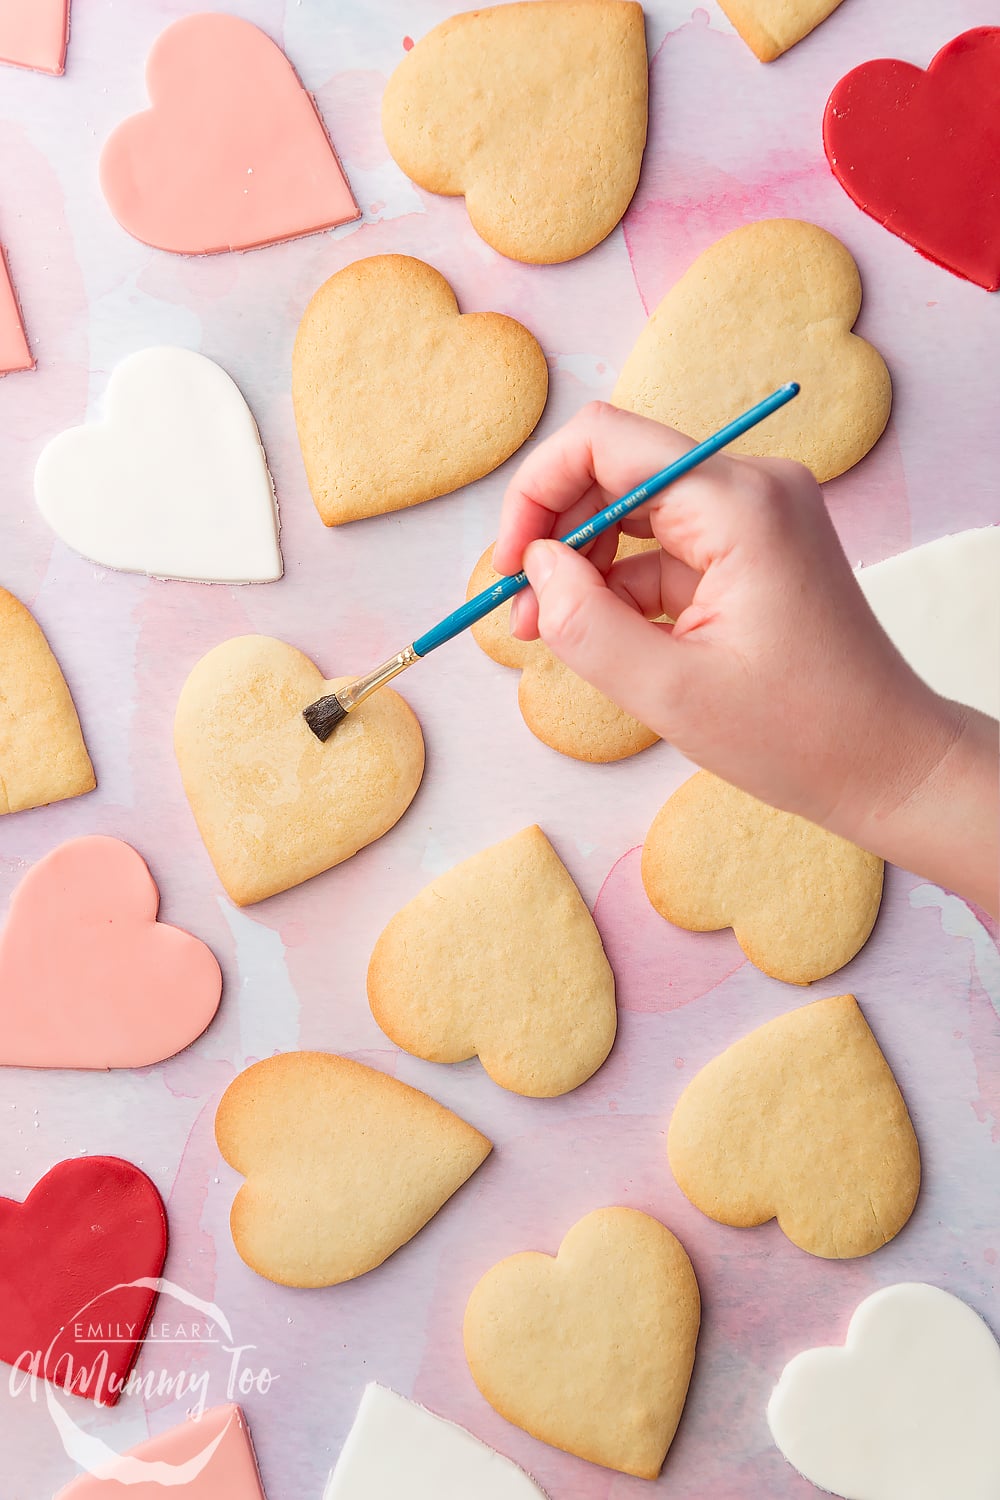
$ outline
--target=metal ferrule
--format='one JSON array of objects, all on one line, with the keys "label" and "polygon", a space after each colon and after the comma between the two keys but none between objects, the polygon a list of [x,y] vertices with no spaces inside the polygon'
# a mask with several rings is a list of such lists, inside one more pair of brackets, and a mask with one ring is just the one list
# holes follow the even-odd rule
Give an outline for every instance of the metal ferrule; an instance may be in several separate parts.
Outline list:
[{"label": "metal ferrule", "polygon": [[373,693],[420,659],[411,644],[371,672],[337,689],[336,696],[344,711],[349,713]]}]

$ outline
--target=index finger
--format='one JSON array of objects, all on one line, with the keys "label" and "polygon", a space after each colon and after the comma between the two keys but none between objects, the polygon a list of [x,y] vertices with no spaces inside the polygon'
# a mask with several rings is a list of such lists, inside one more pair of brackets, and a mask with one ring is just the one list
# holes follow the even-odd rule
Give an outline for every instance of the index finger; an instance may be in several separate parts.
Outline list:
[{"label": "index finger", "polygon": [[[559,522],[586,497],[590,515],[624,495],[688,451],[692,445],[691,439],[660,423],[599,401],[584,406],[565,426],[541,443],[519,468],[505,493],[493,563],[500,573],[518,571],[526,548],[532,540],[562,534],[567,528]],[[706,467],[720,461],[713,458]]]}]

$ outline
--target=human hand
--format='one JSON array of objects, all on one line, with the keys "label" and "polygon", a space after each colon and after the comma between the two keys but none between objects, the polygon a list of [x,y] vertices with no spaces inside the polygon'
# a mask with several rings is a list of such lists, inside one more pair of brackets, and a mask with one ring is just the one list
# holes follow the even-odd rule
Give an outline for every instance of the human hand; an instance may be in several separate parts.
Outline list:
[{"label": "human hand", "polygon": [[[699,764],[764,800],[874,847],[873,829],[916,793],[961,734],[968,713],[934,694],[909,668],[881,629],[856,583],[814,479],[806,469],[785,461],[714,457],[626,520],[623,530],[656,539],[661,547],[616,563],[617,535],[608,532],[583,556],[547,539],[564,533],[671,462],[690,446],[688,438],[650,420],[595,402],[542,444],[522,465],[507,491],[493,561],[500,573],[526,568],[533,590],[515,599],[511,630],[521,639],[540,637],[571,668]],[[665,613],[675,624],[653,623]]]}]

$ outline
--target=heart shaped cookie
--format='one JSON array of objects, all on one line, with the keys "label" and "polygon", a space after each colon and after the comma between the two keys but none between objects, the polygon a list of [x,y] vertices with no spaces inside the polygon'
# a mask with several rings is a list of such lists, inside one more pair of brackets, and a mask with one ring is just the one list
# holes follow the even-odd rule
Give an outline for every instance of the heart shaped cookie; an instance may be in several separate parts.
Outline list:
[{"label": "heart shaped cookie", "polygon": [[32,808],[81,795],[94,789],[96,781],[69,689],[43,633],[29,611],[11,594],[0,588],[0,814]]},{"label": "heart shaped cookie", "polygon": [[465,1351],[474,1380],[487,1401],[509,1421],[555,1447],[608,1468],[647,1479],[656,1479],[680,1421],[692,1369],[700,1321],[700,1298],[692,1265],[679,1241],[656,1219],[626,1207],[609,1207],[588,1214],[567,1233],[555,1257],[536,1252],[519,1253],[497,1264],[475,1285],[463,1320]]},{"label": "heart shaped cookie", "polygon": [[0,375],[14,372],[35,369],[35,362],[28,345],[16,292],[11,278],[4,250],[0,246]]},{"label": "heart shaped cookie", "polygon": [[860,208],[922,254],[960,276],[994,292],[1000,288],[1000,197],[995,188],[1000,156],[1000,26],[978,27],[953,39],[936,54],[926,71],[898,59],[880,59],[857,66],[834,86],[825,111],[823,131],[826,154],[836,179]]},{"label": "heart shaped cookie", "polygon": [[861,306],[861,282],[852,256],[836,238],[812,224],[775,218],[749,224],[725,236],[703,252],[657,306],[624,365],[611,397],[614,404],[675,427],[699,441],[788,380],[797,380],[802,390],[793,403],[729,446],[734,453],[790,458],[806,464],[822,483],[847,470],[872,448],[887,424],[891,402],[891,381],[882,357],[870,344],[851,332]]},{"label": "heart shaped cookie", "polygon": [[182,17],[160,34],[149,55],[145,73],[151,108],[124,121],[108,138],[100,158],[100,182],[109,207],[121,226],[145,244],[186,255],[251,249],[358,219],[359,212],[313,103],[281,49],[253,24],[233,15],[202,13]]},{"label": "heart shaped cookie", "polygon": [[38,459],[34,478],[35,498],[45,519],[60,538],[82,555],[109,567],[166,578],[226,582],[266,582],[282,576],[273,486],[254,419],[238,387],[218,365],[198,353],[170,346],[142,350],[117,365],[107,385],[102,421],[66,430],[49,441]]},{"label": "heart shaped cookie", "polygon": [[0,1065],[101,1069],[145,1066],[172,1056],[198,1037],[211,1022],[219,1003],[222,982],[219,965],[206,945],[186,932],[155,920],[160,896],[144,860],[131,846],[111,837],[91,836],[65,842],[33,867],[14,892],[0,943]]},{"label": "heart shaped cookie", "polygon": [[669,921],[690,931],[707,932],[731,926],[742,951],[763,972],[791,984],[807,984],[835,972],[858,953],[871,934],[881,901],[883,861],[802,818],[772,808],[703,770],[684,782],[659,811],[643,844],[642,881],[652,905]]},{"label": "heart shaped cookie", "polygon": [[423,189],[445,195],[464,195],[472,225],[487,243],[514,260],[543,264],[562,262],[583,254],[604,239],[620,221],[635,191],[646,137],[648,78],[642,6],[617,0],[533,0],[459,14],[440,23],[411,49],[391,77],[383,98],[382,123],[388,150],[405,173]]},{"label": "heart shaped cookie", "polygon": [[0,0],[0,61],[54,75],[63,75],[68,40],[70,0],[32,0],[29,5],[20,0]]},{"label": "heart shaped cookie", "polygon": [[402,255],[383,255],[354,262],[330,278],[315,294],[302,317],[293,350],[292,392],[299,439],[311,492],[320,517],[327,526],[404,508],[457,489],[495,469],[523,444],[540,418],[547,396],[548,372],[544,354],[534,337],[517,320],[495,313],[460,313],[449,282],[425,262]]},{"label": "heart shaped cookie", "polygon": [[396,1044],[421,1058],[449,1064],[478,1055],[488,1074],[503,1087],[531,1097],[555,1097],[576,1088],[600,1068],[611,1048],[616,1028],[614,977],[592,918],[570,875],[539,827],[531,827],[465,861],[431,883],[392,919],[377,941],[368,970],[368,997],[377,1023]]},{"label": "heart shaped cookie", "polygon": [[992,1500],[1000,1491],[1000,1349],[988,1325],[966,1304],[942,1289],[921,1283],[903,1283],[881,1288],[860,1304],[850,1322],[844,1346],[809,1349],[790,1360],[770,1399],[767,1416],[774,1441],[788,1461],[816,1486],[848,1500],[939,1500],[946,1495],[967,1500]]},{"label": "heart shaped cookie", "polygon": [[708,1217],[736,1227],[753,1227],[775,1218],[785,1235],[807,1253],[834,1260],[867,1255],[889,1242],[910,1219],[921,1182],[919,1149],[904,1101],[890,1069],[853,996],[845,995],[804,1006],[761,1026],[706,1065],[687,1086],[675,1107],[668,1133],[668,1157],[680,1190]]},{"label": "heart shaped cookie", "polygon": [[840,4],[842,0],[720,0],[721,8],[744,40],[762,62],[771,62],[795,45],[825,20]]},{"label": "heart shaped cookie", "polygon": [[200,831],[223,886],[237,905],[246,906],[305,881],[350,857],[388,831],[408,808],[422,777],[425,750],[419,724],[402,697],[385,688],[347,718],[327,745],[321,744],[301,717],[304,707],[350,679],[325,680],[311,661],[294,647],[268,636],[243,636],[227,641],[210,651],[194,668],[181,691],[175,718],[175,750],[186,793]]},{"label": "heart shaped cookie", "polygon": [[216,1140],[225,1160],[248,1180],[234,1199],[230,1220],[234,1243],[242,1259],[260,1275],[285,1286],[320,1287],[350,1280],[371,1270],[411,1239],[479,1167],[492,1149],[490,1142],[470,1125],[421,1092],[357,1062],[327,1053],[299,1052],[273,1056],[248,1068],[227,1088],[216,1114]]},{"label": "heart shaped cookie", "polygon": [[[471,627],[478,646],[498,664],[521,670],[517,700],[526,725],[534,735],[555,750],[576,759],[593,763],[616,761],[636,754],[654,744],[659,736],[634,719],[560,661],[541,641],[521,642],[509,634],[510,604],[505,604]],[[500,576],[492,567],[492,545],[479,560],[468,585],[467,598],[494,584]],[[658,545],[653,542],[621,536],[617,556],[622,558]]]},{"label": "heart shaped cookie", "polygon": [[[183,1500],[265,1500],[250,1432],[240,1407],[232,1404],[216,1407],[153,1436],[121,1454],[110,1453],[98,1471],[81,1474],[55,1495],[55,1500],[122,1500],[122,1495],[131,1493],[138,1500],[150,1500],[175,1488],[183,1490]],[[100,1440],[88,1432],[91,1455]]]},{"label": "heart shaped cookie", "polygon": [[0,1197],[0,1358],[20,1372],[11,1380],[26,1381],[29,1371],[77,1395],[108,1407],[116,1404],[138,1352],[156,1300],[156,1285],[166,1256],[167,1228],[163,1203],[152,1181],[132,1163],[113,1157],[84,1157],[61,1162],[36,1184],[23,1204]]}]

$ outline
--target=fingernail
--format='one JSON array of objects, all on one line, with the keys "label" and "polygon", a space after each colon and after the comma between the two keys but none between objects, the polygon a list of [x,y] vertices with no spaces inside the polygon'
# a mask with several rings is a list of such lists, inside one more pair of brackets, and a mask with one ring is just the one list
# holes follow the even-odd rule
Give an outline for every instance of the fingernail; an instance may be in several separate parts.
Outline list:
[{"label": "fingernail", "polygon": [[509,629],[512,635],[516,632],[520,611],[523,595],[517,594],[512,601],[509,619]]},{"label": "fingernail", "polygon": [[525,553],[524,566],[532,586],[536,593],[544,589],[554,570],[558,554],[557,545],[547,540],[539,540],[530,544]]}]

